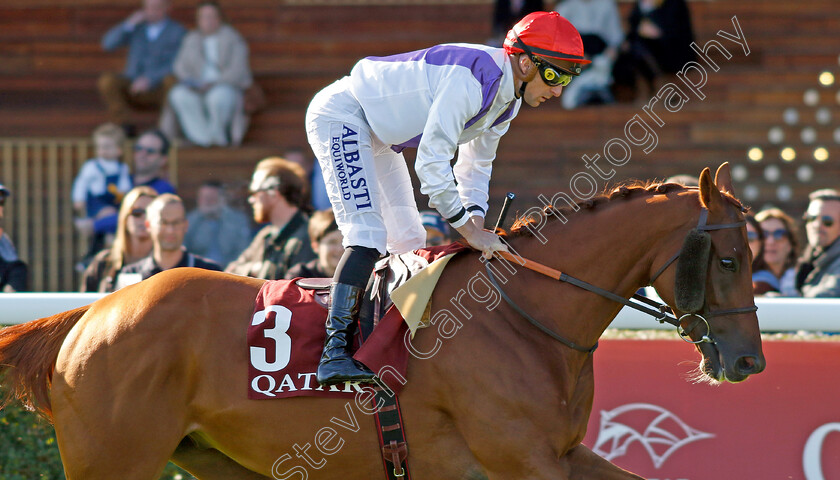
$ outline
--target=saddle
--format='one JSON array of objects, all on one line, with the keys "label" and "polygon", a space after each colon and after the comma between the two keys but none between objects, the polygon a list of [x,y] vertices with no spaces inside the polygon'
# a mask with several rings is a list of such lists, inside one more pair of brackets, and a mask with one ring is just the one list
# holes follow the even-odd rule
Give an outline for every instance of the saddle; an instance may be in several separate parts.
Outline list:
[{"label": "saddle", "polygon": [[[367,285],[360,310],[360,317],[361,331],[363,338],[368,338],[374,328],[392,305],[391,293],[418,272],[430,264],[427,259],[412,252],[397,255],[391,255],[378,261]],[[314,291],[316,301],[325,308],[329,308],[330,302],[329,287],[333,280],[329,278],[301,278],[295,282],[298,287]]]},{"label": "saddle", "polygon": [[[399,255],[391,255],[377,262],[366,289],[360,311],[360,323],[362,340],[368,338],[374,328],[392,305],[391,293],[430,263],[426,259],[412,252]],[[375,417],[386,476],[390,480],[410,478],[407,460],[408,449],[401,423],[401,414],[398,400],[396,394],[388,394],[380,385],[374,388],[376,398],[374,403],[383,406],[378,409]],[[301,288],[315,291],[315,298],[318,303],[328,309],[330,299],[329,288],[332,278],[303,278],[296,281],[296,285]]]}]

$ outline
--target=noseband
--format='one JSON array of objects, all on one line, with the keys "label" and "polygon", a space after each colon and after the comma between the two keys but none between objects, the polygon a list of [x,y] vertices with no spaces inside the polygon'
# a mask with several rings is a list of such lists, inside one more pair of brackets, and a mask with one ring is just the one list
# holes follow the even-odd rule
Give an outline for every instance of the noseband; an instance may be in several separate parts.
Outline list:
[{"label": "noseband", "polygon": [[[758,310],[754,304],[750,306],[713,311],[708,309],[705,299],[705,284],[711,248],[710,231],[744,227],[746,221],[724,224],[707,225],[708,211],[704,206],[701,211],[697,227],[688,233],[684,242],[683,248],[674,255],[654,274],[649,283],[651,284],[671,265],[679,258],[677,278],[675,280],[675,292],[683,291],[688,292],[699,285],[701,289],[699,296],[701,300],[695,300],[696,294],[684,293],[676,302],[679,309],[681,305],[687,307],[686,313],[677,319],[670,307],[642,295],[634,294],[632,298],[634,302],[614,293],[568,275],[560,271],[504,251],[495,253],[509,261],[514,261],[524,267],[560,281],[573,285],[652,316],[661,323],[668,323],[676,327],[681,338],[688,343],[713,343],[711,328],[706,317],[711,317],[754,312]],[[598,343],[589,348],[580,346],[560,336],[529,315],[506,294],[496,279],[489,262],[485,262],[485,267],[489,280],[505,301],[516,311],[538,329],[547,335],[572,349],[590,354],[598,347]],[[700,340],[694,341],[688,336],[702,322],[706,327],[706,334],[702,335]],[[683,320],[692,317],[696,318],[686,330],[681,325]],[[698,254],[689,257],[688,251]]]}]

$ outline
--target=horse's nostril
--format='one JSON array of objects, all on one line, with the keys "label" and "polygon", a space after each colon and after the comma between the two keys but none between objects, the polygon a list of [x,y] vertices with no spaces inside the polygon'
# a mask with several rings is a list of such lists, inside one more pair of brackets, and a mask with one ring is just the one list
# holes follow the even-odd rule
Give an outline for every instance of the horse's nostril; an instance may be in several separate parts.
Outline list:
[{"label": "horse's nostril", "polygon": [[737,361],[736,365],[739,372],[743,374],[753,374],[761,372],[763,369],[763,363],[757,357],[753,356],[741,356]]}]

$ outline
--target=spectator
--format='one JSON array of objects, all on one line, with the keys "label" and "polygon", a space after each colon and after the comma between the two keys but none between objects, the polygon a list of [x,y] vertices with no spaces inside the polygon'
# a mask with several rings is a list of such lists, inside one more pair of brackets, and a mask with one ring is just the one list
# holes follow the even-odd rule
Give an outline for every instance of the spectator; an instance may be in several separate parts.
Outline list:
[{"label": "spectator", "polygon": [[299,165],[304,169],[310,188],[310,198],[308,204],[316,210],[332,209],[321,169],[315,165],[315,159],[313,155],[306,155],[303,150],[294,148],[286,151],[283,158]]},{"label": "spectator", "polygon": [[840,230],[840,191],[831,189],[814,191],[809,197],[810,202],[804,218],[806,225],[806,232],[809,245],[800,260],[796,276],[796,286],[803,297],[840,297]]},{"label": "spectator", "polygon": [[115,124],[108,123],[99,126],[93,131],[92,139],[95,146],[96,157],[85,162],[74,181],[72,189],[72,199],[77,218],[75,225],[82,235],[91,236],[90,255],[94,254],[110,242],[105,238],[115,233],[116,221],[101,223],[105,218],[115,216],[123,196],[133,187],[128,166],[121,161],[125,138],[123,130]]},{"label": "spectator", "polygon": [[[747,222],[746,224],[747,238],[753,261],[752,264],[752,271],[755,272],[761,269],[764,269],[763,250],[763,243],[764,239],[760,224],[751,213],[745,216]],[[761,263],[762,268],[757,268],[759,260]]]},{"label": "spectator", "polygon": [[303,211],[308,192],[304,171],[299,165],[278,157],[270,157],[259,162],[252,177],[249,200],[253,208],[254,220],[258,223],[270,223],[259,231],[247,249],[233,262],[227,266],[226,271],[251,277],[269,279],[282,279],[291,266],[301,263],[305,263],[315,258],[308,233],[308,217]]},{"label": "spectator", "polygon": [[613,72],[616,84],[635,90],[637,76],[641,76],[645,81],[651,94],[656,91],[655,79],[663,73],[673,74],[681,70],[687,62],[695,60],[696,56],[690,45],[694,40],[689,9],[685,0],[637,0],[629,16],[629,30]]},{"label": "spectator", "polygon": [[150,203],[146,210],[147,214],[146,225],[152,240],[152,250],[151,254],[137,262],[123,267],[118,274],[116,285],[117,289],[146,279],[162,271],[180,267],[193,267],[218,271],[223,270],[217,263],[189,252],[183,247],[183,240],[188,227],[185,210],[182,200],[176,195],[167,193],[159,196]]},{"label": "spectator", "polygon": [[168,90],[176,81],[171,75],[174,59],[186,31],[183,26],[168,17],[170,6],[169,0],[144,0],[142,9],[134,12],[122,22],[108,31],[102,39],[102,46],[107,52],[122,47],[129,46],[128,58],[123,74],[105,73],[99,78],[98,88],[113,121],[125,125],[129,131],[134,129],[126,124],[131,107],[158,108],[163,104]]},{"label": "spectator", "polygon": [[97,253],[83,275],[81,286],[81,292],[98,292],[105,293],[114,291],[115,287],[114,279],[121,268],[138,261],[147,256],[152,251],[152,242],[150,234],[146,226],[146,215],[147,207],[158,194],[155,190],[147,186],[139,186],[128,192],[122,202],[118,216],[116,236],[112,246]]},{"label": "spectator", "polygon": [[762,294],[770,292],[778,293],[784,296],[797,296],[795,285],[795,268],[798,255],[798,241],[796,237],[796,225],[792,218],[779,209],[771,208],[759,212],[755,218],[760,224],[763,239],[763,251],[764,269],[754,271],[753,280],[756,294]]},{"label": "spectator", "polygon": [[199,3],[197,10],[197,30],[192,31],[186,36],[175,61],[174,71],[179,83],[169,92],[169,101],[176,114],[186,138],[192,143],[203,147],[237,145],[241,143],[248,121],[244,112],[243,93],[253,83],[248,58],[248,46],[243,37],[231,26],[225,22],[219,4],[213,0],[206,0]]},{"label": "spectator", "polygon": [[615,0],[565,0],[554,9],[573,24],[581,34],[586,58],[593,62],[583,70],[579,78],[565,87],[561,100],[565,109],[573,109],[585,104],[602,103],[611,103],[613,99],[610,87],[612,83],[612,70],[624,37],[620,16]]},{"label": "spectator", "polygon": [[285,278],[290,279],[299,277],[310,278],[332,278],[344,251],[342,243],[343,237],[336,223],[334,213],[331,209],[316,211],[310,219],[308,229],[312,249],[316,252],[318,257],[306,263],[302,263],[290,268],[286,274]]},{"label": "spectator", "polygon": [[222,265],[226,265],[235,259],[249,244],[251,240],[251,227],[248,217],[243,213],[228,206],[223,185],[217,181],[207,181],[200,186],[197,193],[197,208],[187,216],[189,226],[184,242],[187,249],[192,252],[210,259]]},{"label": "spectator", "polygon": [[520,19],[531,13],[545,9],[544,0],[495,0],[494,4],[492,28],[492,37],[489,43],[494,46],[501,46],[506,34],[511,27]]},{"label": "spectator", "polygon": [[4,214],[5,202],[12,193],[0,182],[0,292],[21,292],[27,290],[28,276],[28,272],[27,265],[19,259],[17,252],[11,240],[4,230]]},{"label": "spectator", "polygon": [[134,185],[148,186],[156,190],[159,194],[168,193],[176,193],[174,186],[167,180],[168,156],[171,144],[169,139],[162,131],[155,129],[151,129],[141,134],[134,147]]},{"label": "spectator", "polygon": [[426,232],[426,241],[425,246],[430,247],[444,245],[451,243],[450,232],[447,222],[441,217],[439,213],[435,211],[428,210],[420,213],[421,221]]},{"label": "spectator", "polygon": [[[141,134],[133,149],[134,170],[133,183],[138,186],[148,186],[159,194],[166,193],[176,193],[174,187],[166,180],[168,160],[168,154],[170,143],[166,136],[158,130],[152,129]],[[114,210],[110,214],[99,216],[93,223],[94,232],[117,232],[117,214]]]}]

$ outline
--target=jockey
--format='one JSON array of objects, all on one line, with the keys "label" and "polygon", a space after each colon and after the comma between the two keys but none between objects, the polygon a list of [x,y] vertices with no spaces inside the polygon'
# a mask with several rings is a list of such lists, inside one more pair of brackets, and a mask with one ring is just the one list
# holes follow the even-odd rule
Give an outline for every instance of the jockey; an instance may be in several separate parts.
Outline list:
[{"label": "jockey", "polygon": [[[471,44],[447,44],[387,57],[369,57],[358,61],[349,75],[324,88],[311,100],[306,117],[307,138],[319,161],[345,249],[334,275],[331,288],[332,300],[326,325],[327,336],[316,379],[325,386],[346,381],[371,381],[375,374],[353,359],[349,352],[357,322],[362,294],[379,255],[402,253],[424,247],[426,235],[415,201],[408,168],[401,152],[406,147],[417,148],[415,167],[422,193],[429,197],[429,206],[438,211],[468,244],[490,259],[495,251],[508,250],[497,235],[484,229],[491,169],[499,141],[518,112],[522,100],[534,108],[550,98],[557,97],[585,62],[581,37],[572,24],[555,12],[537,12],[527,15],[508,32],[503,49]],[[449,166],[458,149],[458,162]]]}]

